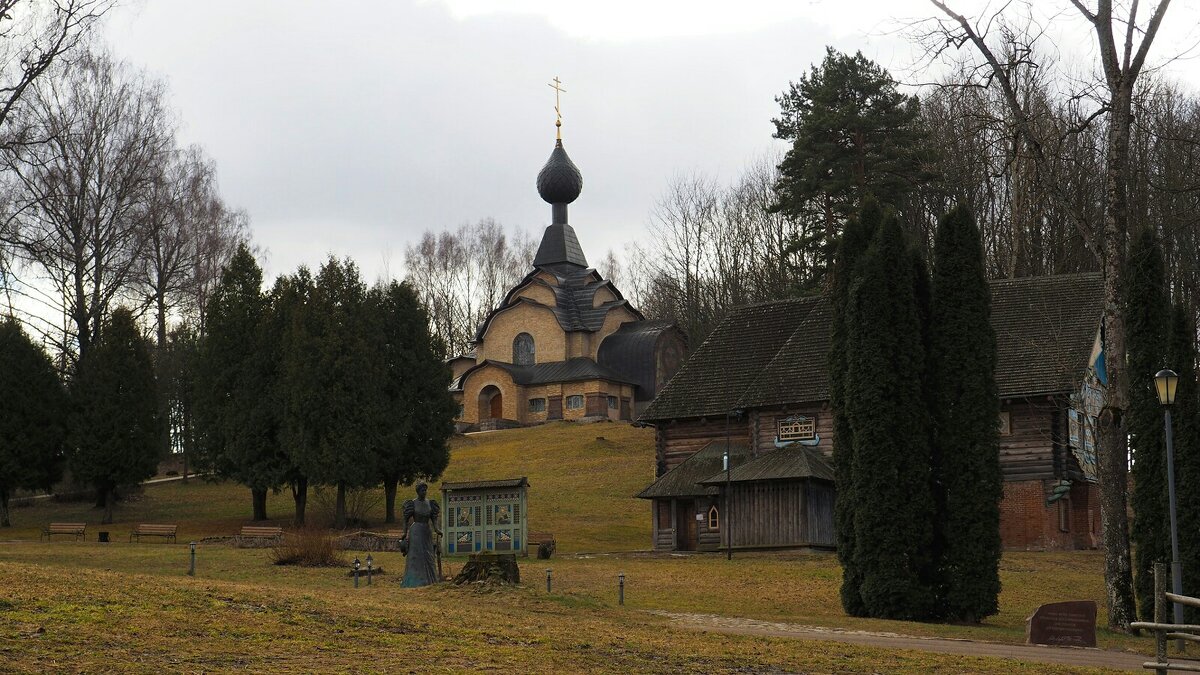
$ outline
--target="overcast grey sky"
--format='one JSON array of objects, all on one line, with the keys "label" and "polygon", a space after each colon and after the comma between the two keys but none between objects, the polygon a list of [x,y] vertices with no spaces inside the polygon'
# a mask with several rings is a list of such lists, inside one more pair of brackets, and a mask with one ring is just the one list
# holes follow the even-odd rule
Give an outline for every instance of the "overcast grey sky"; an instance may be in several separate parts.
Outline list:
[{"label": "overcast grey sky", "polygon": [[[584,192],[571,208],[571,220],[593,265],[610,249],[644,236],[649,209],[674,172],[702,171],[729,180],[750,160],[781,149],[771,137],[776,95],[823,55],[825,45],[864,53],[902,76],[913,57],[901,37],[890,35],[897,18],[932,15],[932,6],[917,0],[819,0],[727,2],[632,0],[581,3],[568,0],[399,0],[328,3],[291,0],[207,0],[203,2],[144,1],[119,7],[108,20],[106,35],[116,54],[168,81],[187,143],[200,143],[217,162],[223,195],[249,212],[256,242],[266,249],[267,278],[302,264],[317,265],[330,253],[353,256],[370,280],[386,271],[401,276],[404,248],[426,229],[442,229],[489,216],[539,236],[551,213],[534,188],[535,175],[553,148],[553,91],[546,85],[555,74],[563,79],[564,145],[585,176]],[[1176,3],[1155,54],[1163,58],[1196,36],[1197,13]],[[1174,75],[1197,86],[1199,65],[1193,60],[1172,65]],[[1089,35],[1062,22],[1069,44],[1089,45]]]}]

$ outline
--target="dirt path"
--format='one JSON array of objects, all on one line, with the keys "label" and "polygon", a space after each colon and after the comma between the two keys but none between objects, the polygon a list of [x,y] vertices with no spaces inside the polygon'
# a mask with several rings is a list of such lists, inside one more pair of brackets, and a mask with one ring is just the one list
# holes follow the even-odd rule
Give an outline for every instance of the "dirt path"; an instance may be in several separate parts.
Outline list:
[{"label": "dirt path", "polygon": [[956,639],[916,637],[891,633],[856,631],[771,622],[706,614],[653,611],[650,613],[669,618],[678,627],[707,632],[792,638],[837,642],[874,647],[905,649],[950,654],[995,657],[1025,661],[1143,672],[1142,664],[1153,659],[1147,656],[1108,650],[1007,644]]}]

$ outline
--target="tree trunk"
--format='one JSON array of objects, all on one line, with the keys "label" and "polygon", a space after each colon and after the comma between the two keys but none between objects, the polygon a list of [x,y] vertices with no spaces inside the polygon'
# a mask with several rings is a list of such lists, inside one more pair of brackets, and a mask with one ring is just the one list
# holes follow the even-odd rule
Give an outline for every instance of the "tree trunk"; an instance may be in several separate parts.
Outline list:
[{"label": "tree trunk", "polygon": [[107,490],[105,487],[96,487],[96,498],[94,506],[96,508],[104,508],[106,504]]},{"label": "tree trunk", "polygon": [[1106,211],[1103,236],[1104,266],[1104,310],[1103,314],[1105,363],[1108,379],[1105,407],[1100,418],[1099,483],[1103,537],[1105,544],[1105,580],[1109,628],[1128,632],[1135,617],[1127,508],[1128,451],[1122,416],[1127,407],[1126,346],[1121,294],[1123,283],[1128,214],[1126,177],[1131,116],[1132,91],[1123,88],[1114,92],[1107,136]]},{"label": "tree trunk", "polygon": [[301,477],[296,479],[292,483],[292,490],[295,506],[294,524],[298,528],[305,526],[305,518],[308,484],[307,477]]},{"label": "tree trunk", "polygon": [[252,495],[253,521],[263,521],[267,520],[267,510],[266,506],[267,496],[267,489],[251,488]]},{"label": "tree trunk", "polygon": [[111,524],[113,521],[113,517],[115,501],[115,491],[112,487],[105,490],[105,498],[104,513],[101,524]]},{"label": "tree trunk", "polygon": [[335,514],[334,529],[344,529],[346,526],[346,486],[344,481],[339,481],[337,485],[337,490]]},{"label": "tree trunk", "polygon": [[11,527],[9,512],[9,495],[7,490],[0,488],[0,527]]},{"label": "tree trunk", "polygon": [[395,503],[397,491],[398,478],[393,477],[389,477],[384,480],[385,498],[385,508],[386,514],[385,519],[385,523],[392,524],[396,523],[395,516]]}]

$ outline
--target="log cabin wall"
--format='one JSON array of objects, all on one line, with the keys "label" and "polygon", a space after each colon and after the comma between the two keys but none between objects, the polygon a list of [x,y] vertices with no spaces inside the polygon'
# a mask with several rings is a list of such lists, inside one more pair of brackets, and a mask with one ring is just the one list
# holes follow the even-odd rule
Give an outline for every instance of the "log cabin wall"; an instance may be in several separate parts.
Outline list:
[{"label": "log cabin wall", "polygon": [[833,419],[832,412],[827,403],[816,403],[785,409],[781,408],[777,409],[751,410],[749,414],[754,440],[751,452],[756,455],[777,449],[775,443],[779,420],[796,415],[802,415],[815,419],[819,442],[817,446],[827,458],[833,455]]},{"label": "log cabin wall", "polygon": [[731,489],[731,503],[727,510],[732,520],[733,547],[756,547],[803,546],[809,544],[809,512],[804,485],[802,481],[761,481],[734,484]]},{"label": "log cabin wall", "polygon": [[1055,399],[1007,401],[1002,403],[1001,414],[1007,414],[1009,419],[1007,434],[1003,427],[999,437],[1000,465],[1004,481],[1022,481],[1052,479],[1057,476],[1056,465],[1058,458],[1058,432],[1059,402]]},{"label": "log cabin wall", "polygon": [[[686,459],[709,443],[715,441],[723,441],[727,438],[724,418],[700,419],[674,420],[666,424],[657,426],[660,431],[656,434],[657,458],[660,475],[676,467]],[[750,428],[748,419],[744,417],[740,420],[733,418],[729,419],[728,436],[731,442],[746,443],[750,441]]]}]

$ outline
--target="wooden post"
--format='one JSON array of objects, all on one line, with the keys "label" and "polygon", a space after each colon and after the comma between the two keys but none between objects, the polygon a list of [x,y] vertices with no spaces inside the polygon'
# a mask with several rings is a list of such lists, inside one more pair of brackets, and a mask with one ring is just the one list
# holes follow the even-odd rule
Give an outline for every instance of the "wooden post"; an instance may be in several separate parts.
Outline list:
[{"label": "wooden post", "polygon": [[[1165,563],[1157,562],[1154,565],[1154,621],[1160,624],[1167,623],[1167,605],[1166,601],[1167,573],[1167,567]],[[1155,630],[1156,654],[1158,664],[1167,664],[1167,645],[1166,630]],[[1156,675],[1167,675],[1169,669],[1161,668],[1156,668]]]}]

